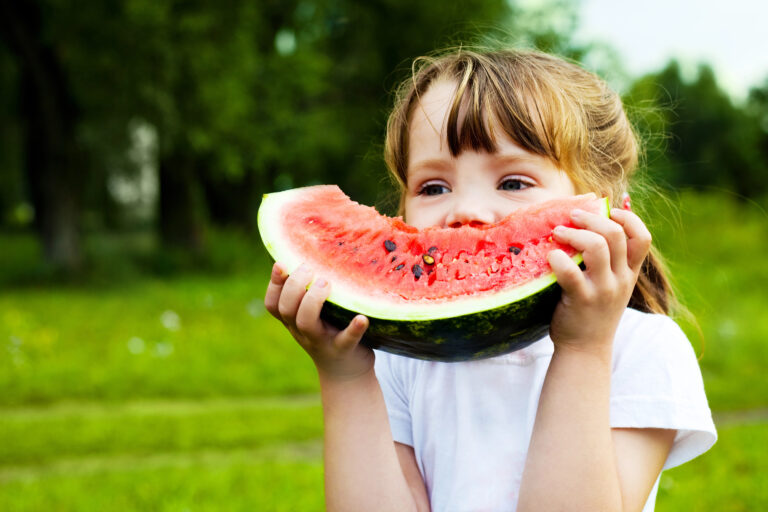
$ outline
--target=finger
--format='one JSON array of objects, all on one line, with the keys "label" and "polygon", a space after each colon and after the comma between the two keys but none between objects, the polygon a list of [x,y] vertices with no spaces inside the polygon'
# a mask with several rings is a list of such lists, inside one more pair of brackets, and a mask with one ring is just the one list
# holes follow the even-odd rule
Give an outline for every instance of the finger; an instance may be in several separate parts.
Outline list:
[{"label": "finger", "polygon": [[548,253],[547,258],[558,283],[567,293],[577,294],[584,290],[586,286],[586,280],[579,266],[562,250],[556,249]]},{"label": "finger", "polygon": [[611,211],[611,218],[622,227],[627,236],[627,261],[631,269],[636,273],[639,271],[651,247],[652,241],[651,233],[641,219],[634,212],[614,208]]},{"label": "finger", "polygon": [[554,238],[559,242],[570,245],[582,254],[585,266],[589,275],[601,283],[608,280],[612,272],[608,244],[605,238],[599,234],[586,229],[569,228],[562,226],[558,226],[553,231]]},{"label": "finger", "polygon": [[295,327],[295,318],[300,304],[303,298],[306,293],[307,287],[311,280],[312,276],[311,272],[306,265],[302,265],[290,275],[285,283],[279,300],[278,307],[279,313],[281,318],[286,325],[290,327]]},{"label": "finger", "polygon": [[622,225],[608,218],[581,210],[576,209],[571,213],[571,217],[575,225],[591,231],[600,235],[607,241],[609,251],[611,268],[615,272],[619,272],[627,268],[628,264],[627,259],[627,236]]},{"label": "finger", "polygon": [[320,317],[323,304],[330,294],[330,287],[327,281],[321,278],[314,281],[304,296],[299,306],[295,321],[299,331],[312,337],[318,337],[324,333],[326,328]]},{"label": "finger", "polygon": [[265,296],[264,302],[266,310],[272,315],[280,320],[278,305],[283,286],[288,276],[288,274],[284,267],[278,261],[273,266],[269,282]]},{"label": "finger", "polygon": [[345,351],[351,350],[358,345],[369,325],[369,320],[364,315],[357,315],[352,320],[348,326],[337,334],[334,340],[334,343],[338,349]]}]

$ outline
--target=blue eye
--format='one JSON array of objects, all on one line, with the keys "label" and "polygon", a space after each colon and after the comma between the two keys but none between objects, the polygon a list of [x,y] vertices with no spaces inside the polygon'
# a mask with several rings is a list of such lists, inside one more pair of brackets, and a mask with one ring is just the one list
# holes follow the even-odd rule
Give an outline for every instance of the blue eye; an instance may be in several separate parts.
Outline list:
[{"label": "blue eye", "polygon": [[499,185],[498,189],[506,191],[514,191],[521,190],[530,186],[530,185],[519,179],[512,178],[506,179]]},{"label": "blue eye", "polygon": [[420,189],[419,194],[422,195],[432,196],[446,193],[451,191],[446,186],[438,184],[427,184]]}]

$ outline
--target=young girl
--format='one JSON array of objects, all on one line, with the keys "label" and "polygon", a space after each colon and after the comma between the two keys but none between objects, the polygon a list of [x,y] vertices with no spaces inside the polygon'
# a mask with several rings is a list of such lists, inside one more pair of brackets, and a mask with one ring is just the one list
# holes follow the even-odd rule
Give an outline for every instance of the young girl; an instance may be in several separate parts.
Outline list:
[{"label": "young girl", "polygon": [[[549,253],[549,262],[564,292],[552,319],[549,336],[520,351],[484,360],[456,363],[422,361],[371,350],[359,344],[368,320],[359,315],[341,332],[324,323],[318,316],[332,285],[304,265],[290,274],[276,262],[264,301],[269,312],[282,321],[314,361],[319,375],[324,415],[326,502],[330,511],[549,511],[653,511],[660,472],[704,453],[715,441],[716,435],[694,351],[678,326],[667,316],[673,299],[663,272],[651,250],[651,236],[640,218],[627,209],[613,208],[609,219],[574,209],[571,216],[576,228],[557,227],[552,236],[584,253],[584,272],[560,250]],[[588,192],[608,197],[618,207],[637,162],[637,143],[618,96],[594,75],[559,58],[531,51],[460,51],[425,60],[402,87],[387,127],[386,162],[402,187],[401,210],[407,222],[419,228],[495,223],[522,205]]]}]

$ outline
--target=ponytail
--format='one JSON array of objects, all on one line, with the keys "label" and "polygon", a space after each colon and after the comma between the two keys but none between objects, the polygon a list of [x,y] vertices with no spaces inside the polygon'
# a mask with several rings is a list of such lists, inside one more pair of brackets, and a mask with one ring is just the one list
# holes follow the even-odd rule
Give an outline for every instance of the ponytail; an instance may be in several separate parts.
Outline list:
[{"label": "ponytail", "polygon": [[676,309],[678,304],[673,290],[667,276],[667,269],[656,248],[652,247],[642,265],[637,282],[629,302],[629,307],[642,311],[652,313],[668,314]]}]

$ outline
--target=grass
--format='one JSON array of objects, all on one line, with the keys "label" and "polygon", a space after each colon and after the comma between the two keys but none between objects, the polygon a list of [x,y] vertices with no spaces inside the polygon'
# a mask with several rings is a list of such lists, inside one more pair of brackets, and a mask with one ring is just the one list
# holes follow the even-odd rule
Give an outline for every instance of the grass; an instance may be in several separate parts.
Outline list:
[{"label": "grass", "polygon": [[221,277],[189,276],[169,281],[150,279],[110,288],[27,288],[0,295],[0,344],[5,350],[0,359],[0,405],[11,405],[54,402],[63,399],[125,400],[131,398],[170,397],[243,396],[313,392],[318,388],[311,364],[279,323],[268,317],[263,307],[264,276],[260,273]]},{"label": "grass", "polygon": [[768,509],[768,488],[762,483],[768,471],[768,458],[765,447],[768,442],[768,427],[763,420],[763,424],[720,427],[719,432],[719,440],[710,452],[691,462],[664,472],[657,497],[656,512],[700,511],[739,512],[749,512]]},{"label": "grass", "polygon": [[[322,510],[321,416],[313,365],[278,322],[265,313],[262,303],[269,264],[252,242],[232,235],[215,234],[222,250],[209,258],[205,274],[186,271],[162,278],[158,273],[174,262],[150,257],[151,242],[101,238],[89,242],[95,264],[76,282],[57,280],[39,262],[39,250],[30,236],[0,234],[0,363],[0,510]],[[768,252],[768,217],[757,206],[740,203],[725,196],[682,194],[676,211],[654,201],[648,220],[656,241],[668,258],[682,296],[696,318],[701,332],[691,323],[682,322],[699,354],[711,407],[718,412],[753,410],[756,414],[731,414],[726,417],[748,419],[720,427],[720,441],[710,453],[663,475],[656,510],[759,510],[768,508],[768,496],[759,483],[768,466],[766,454],[768,391],[762,368],[768,359],[768,318],[763,316],[768,270],[761,255]]]},{"label": "grass", "polygon": [[82,512],[110,510],[195,511],[320,511],[324,510],[322,488],[322,464],[319,457],[308,461],[274,460],[261,460],[247,453],[239,453],[228,456],[188,458],[175,465],[162,464],[157,467],[137,465],[130,465],[90,472],[62,472],[37,478],[17,480],[0,486],[0,508],[17,512],[47,510]]},{"label": "grass", "polygon": [[13,441],[0,445],[0,465],[19,467],[46,464],[62,459],[93,456],[145,456],[161,453],[183,453],[209,449],[257,449],[274,444],[313,441],[322,436],[322,417],[317,394],[266,399],[238,399],[141,401],[116,404],[92,403],[65,403],[43,409],[39,407],[8,409],[0,419],[0,438]]},{"label": "grass", "polygon": [[[323,510],[321,461],[316,449],[309,454],[286,451],[270,453],[240,450],[219,452],[202,451],[177,457],[111,458],[99,465],[87,460],[80,463],[47,468],[34,473],[11,475],[0,473],[0,507],[4,510],[159,510],[299,510],[309,512]],[[763,426],[749,425],[721,429],[719,442],[708,455],[666,473],[662,477],[657,502],[657,512],[688,510],[715,510],[727,512],[762,510],[768,505],[768,490],[758,482],[768,469],[768,462],[763,449],[768,439],[768,433]]]},{"label": "grass", "polygon": [[742,203],[723,195],[697,195],[689,193],[678,196],[676,210],[657,201],[651,224],[656,242],[669,260],[672,273],[683,300],[695,317],[698,326],[681,321],[699,355],[710,404],[716,410],[744,409],[768,406],[768,386],[764,378],[764,366],[768,358],[768,319],[764,315],[768,269],[764,255],[768,253],[768,213],[756,203]]}]

